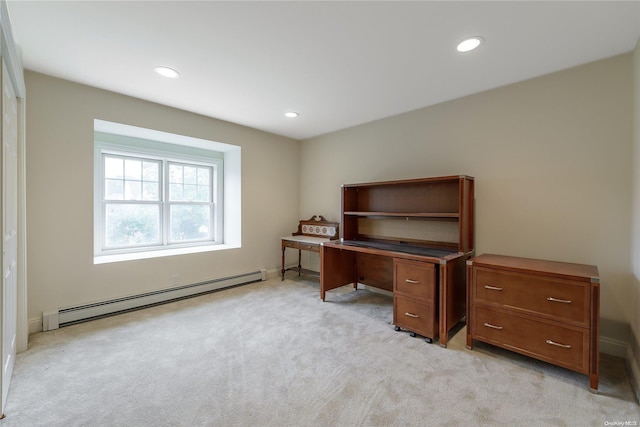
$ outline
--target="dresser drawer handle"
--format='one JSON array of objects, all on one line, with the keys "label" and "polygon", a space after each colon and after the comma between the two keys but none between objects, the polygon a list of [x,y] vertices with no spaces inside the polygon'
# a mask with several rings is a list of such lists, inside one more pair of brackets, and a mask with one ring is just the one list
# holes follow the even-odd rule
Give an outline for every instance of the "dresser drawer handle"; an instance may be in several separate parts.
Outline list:
[{"label": "dresser drawer handle", "polygon": [[484,285],[485,289],[491,290],[502,291],[503,289],[504,288],[498,287],[497,287],[489,285]]},{"label": "dresser drawer handle", "polygon": [[503,328],[504,327],[494,325],[486,322],[484,324],[485,327],[493,328],[492,329],[502,330]]},{"label": "dresser drawer handle", "polygon": [[405,279],[405,282],[412,284],[419,284],[420,282],[416,280],[409,279]]},{"label": "dresser drawer handle", "polygon": [[569,349],[570,347],[571,349],[571,345],[561,344],[562,343],[557,343],[551,340],[546,340],[546,342],[547,344],[556,346]]},{"label": "dresser drawer handle", "polygon": [[405,312],[405,315],[409,317],[415,318],[419,318],[419,315],[414,314],[407,312]]},{"label": "dresser drawer handle", "polygon": [[567,304],[571,304],[573,302],[570,300],[564,300],[551,297],[549,297],[548,296],[547,301],[563,303]]}]

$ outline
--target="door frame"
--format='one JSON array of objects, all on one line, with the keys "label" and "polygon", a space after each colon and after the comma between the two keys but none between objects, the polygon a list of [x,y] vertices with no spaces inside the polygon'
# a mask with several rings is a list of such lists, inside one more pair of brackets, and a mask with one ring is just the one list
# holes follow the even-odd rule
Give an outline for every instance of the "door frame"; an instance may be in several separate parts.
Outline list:
[{"label": "door frame", "polygon": [[[26,208],[26,90],[23,67],[20,53],[13,38],[6,0],[0,0],[0,55],[4,61],[17,99],[18,115],[18,183],[17,207],[18,211],[17,271],[16,346],[17,353],[28,349],[28,336],[29,332],[27,308],[27,285]],[[0,418],[4,413],[4,408],[0,408]]]},{"label": "door frame", "polygon": [[8,13],[6,0],[0,0],[0,54],[3,58],[18,101],[18,312],[18,328],[17,347],[19,352],[27,349],[28,343],[27,299],[26,289],[27,285],[26,266],[26,164],[26,92],[23,67],[20,53],[14,41]]}]

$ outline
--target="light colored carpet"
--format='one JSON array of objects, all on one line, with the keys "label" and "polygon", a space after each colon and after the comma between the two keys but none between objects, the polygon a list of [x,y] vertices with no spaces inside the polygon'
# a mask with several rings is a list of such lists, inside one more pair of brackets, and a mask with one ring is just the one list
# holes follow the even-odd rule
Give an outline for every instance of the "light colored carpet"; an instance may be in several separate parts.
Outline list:
[{"label": "light colored carpet", "polygon": [[445,349],[393,329],[391,298],[361,290],[353,292],[347,287],[329,293],[327,302],[320,302],[317,279],[284,280],[275,279],[30,336],[30,349],[18,356],[6,410],[7,419],[0,421],[0,427],[27,426],[474,426],[603,426],[616,421],[640,423],[640,409],[631,390],[622,359],[602,355],[600,395],[588,392],[588,377],[479,343],[471,351],[465,348],[464,329],[460,330]]}]

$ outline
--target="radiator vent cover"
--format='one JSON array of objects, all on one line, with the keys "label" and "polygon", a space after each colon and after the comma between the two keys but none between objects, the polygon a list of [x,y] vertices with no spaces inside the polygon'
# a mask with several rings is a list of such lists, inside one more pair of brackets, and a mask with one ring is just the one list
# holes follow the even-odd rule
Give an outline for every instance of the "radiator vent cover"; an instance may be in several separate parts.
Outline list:
[{"label": "radiator vent cover", "polygon": [[43,314],[43,332],[74,324],[138,309],[212,292],[232,287],[266,280],[266,269],[258,271],[192,284],[156,291],[95,303],[45,312]]}]

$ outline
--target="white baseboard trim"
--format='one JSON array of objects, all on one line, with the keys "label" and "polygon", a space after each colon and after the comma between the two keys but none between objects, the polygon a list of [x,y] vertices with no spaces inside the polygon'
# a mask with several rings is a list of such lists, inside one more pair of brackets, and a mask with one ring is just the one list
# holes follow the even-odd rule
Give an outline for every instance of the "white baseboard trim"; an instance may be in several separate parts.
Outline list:
[{"label": "white baseboard trim", "polygon": [[42,324],[42,317],[36,317],[38,318],[33,318],[28,320],[28,331],[29,335],[35,333],[41,332],[43,331]]},{"label": "white baseboard trim", "polygon": [[268,270],[266,272],[266,279],[268,280],[270,279],[281,278],[281,271],[278,267],[278,269],[274,269]]},{"label": "white baseboard trim", "polygon": [[618,340],[608,337],[604,336],[600,336],[600,352],[603,353],[623,358],[627,358],[629,344],[626,342]]},{"label": "white baseboard trim", "polygon": [[625,358],[632,388],[635,393],[636,398],[639,403],[640,401],[640,366],[639,361],[635,359],[632,349],[628,344]]}]

